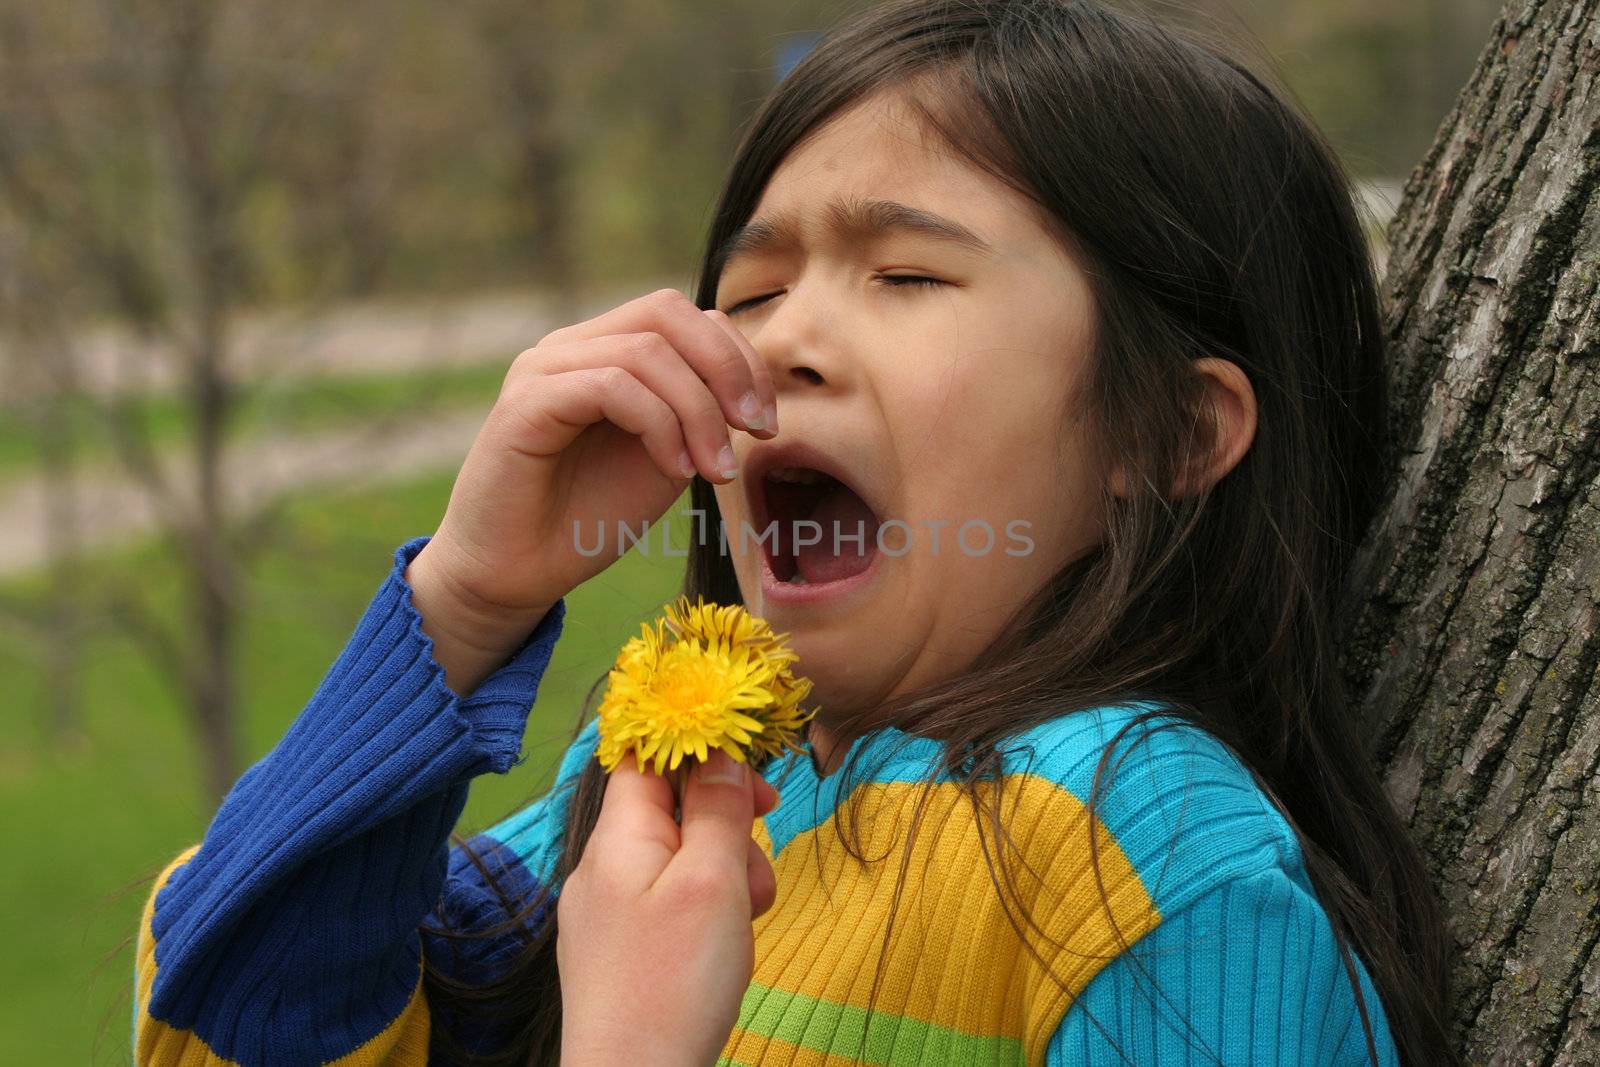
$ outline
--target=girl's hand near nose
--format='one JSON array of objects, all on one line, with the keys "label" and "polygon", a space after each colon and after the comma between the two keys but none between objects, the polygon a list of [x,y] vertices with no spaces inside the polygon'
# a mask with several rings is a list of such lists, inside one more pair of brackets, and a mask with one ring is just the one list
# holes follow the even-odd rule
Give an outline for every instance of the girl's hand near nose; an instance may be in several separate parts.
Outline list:
[{"label": "girl's hand near nose", "polygon": [[[512,653],[558,600],[618,558],[618,521],[635,530],[661,516],[697,472],[713,482],[727,482],[737,473],[729,427],[767,438],[776,434],[776,397],[766,366],[724,313],[700,309],[681,292],[666,288],[552,333],[514,359],[497,400],[462,465],[438,530],[408,567],[407,578],[450,689],[464,696]],[[592,551],[604,529],[605,549]]]},{"label": "girl's hand near nose", "polygon": [[707,766],[696,765],[687,777],[681,805],[681,825],[674,820],[675,798],[668,778],[639,771],[630,755],[611,773],[599,818],[583,854],[557,898],[557,957],[562,999],[562,1064],[571,1067],[639,1062],[704,1067],[716,1061],[736,1021],[754,966],[753,920],[773,905],[777,889],[771,864],[751,836],[754,818],[771,811],[778,799],[770,783],[715,749]]}]

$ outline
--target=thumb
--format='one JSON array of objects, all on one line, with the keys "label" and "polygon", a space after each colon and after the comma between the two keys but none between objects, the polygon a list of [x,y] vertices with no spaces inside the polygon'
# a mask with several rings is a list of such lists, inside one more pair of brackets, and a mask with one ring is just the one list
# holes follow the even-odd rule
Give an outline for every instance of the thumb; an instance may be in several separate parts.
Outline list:
[{"label": "thumb", "polygon": [[744,869],[753,827],[755,803],[751,771],[747,763],[733,759],[723,750],[713,749],[706,761],[698,762],[688,776],[681,803],[682,852],[701,862],[709,862],[742,873]]}]

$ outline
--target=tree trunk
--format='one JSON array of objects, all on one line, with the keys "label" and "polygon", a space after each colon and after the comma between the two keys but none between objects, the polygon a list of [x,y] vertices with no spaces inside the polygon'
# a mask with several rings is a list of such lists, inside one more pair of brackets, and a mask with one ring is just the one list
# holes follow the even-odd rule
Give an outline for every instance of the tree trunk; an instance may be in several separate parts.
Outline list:
[{"label": "tree trunk", "polygon": [[179,221],[183,303],[189,323],[186,372],[189,408],[195,421],[193,446],[195,504],[187,537],[176,541],[186,549],[181,561],[192,596],[188,621],[199,640],[192,662],[191,701],[210,799],[218,804],[240,774],[242,764],[238,734],[239,698],[235,668],[237,631],[242,609],[238,564],[228,532],[226,440],[238,397],[227,367],[230,344],[227,323],[241,288],[237,212],[243,184],[227,173],[222,134],[224,122],[214,90],[219,70],[215,42],[217,14],[201,0],[174,9],[169,26],[173,41],[160,68],[158,99],[164,104],[165,142]]},{"label": "tree trunk", "polygon": [[513,199],[526,226],[522,243],[533,264],[532,280],[549,294],[553,309],[563,321],[576,311],[579,287],[578,223],[573,216],[571,185],[574,139],[569,113],[574,102],[564,98],[561,82],[567,36],[560,32],[570,15],[567,7],[552,0],[492,0],[478,9],[479,32],[498,74],[501,102],[519,158]]},{"label": "tree trunk", "polygon": [[1454,1013],[1462,1049],[1472,1064],[1600,1063],[1600,704],[1600,619],[1600,326],[1594,305],[1600,272],[1600,0],[1512,0],[1428,156],[1411,178],[1390,230],[1385,329],[1391,347],[1392,425],[1397,451],[1390,495],[1359,553],[1342,617],[1347,674],[1390,790],[1432,863],[1456,942]]}]

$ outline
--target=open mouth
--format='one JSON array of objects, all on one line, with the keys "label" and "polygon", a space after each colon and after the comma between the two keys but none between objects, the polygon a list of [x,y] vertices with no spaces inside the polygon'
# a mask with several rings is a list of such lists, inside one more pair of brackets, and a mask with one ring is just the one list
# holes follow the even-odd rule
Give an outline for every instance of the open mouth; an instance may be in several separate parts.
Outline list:
[{"label": "open mouth", "polygon": [[878,552],[879,516],[855,489],[833,474],[811,465],[767,466],[754,490],[753,511],[761,524],[762,546],[768,567],[778,582],[798,586],[844,581],[867,572]]}]

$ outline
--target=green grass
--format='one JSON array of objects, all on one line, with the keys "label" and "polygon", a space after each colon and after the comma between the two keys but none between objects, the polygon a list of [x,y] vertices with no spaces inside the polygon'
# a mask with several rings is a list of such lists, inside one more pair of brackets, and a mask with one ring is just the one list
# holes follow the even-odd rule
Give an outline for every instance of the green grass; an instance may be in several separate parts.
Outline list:
[{"label": "green grass", "polygon": [[[127,1062],[131,947],[105,958],[135,927],[148,882],[117,898],[113,892],[158,868],[202,835],[214,812],[201,789],[197,753],[175,698],[128,640],[101,631],[84,648],[80,673],[87,742],[77,750],[55,753],[42,744],[40,679],[36,651],[15,640],[0,642],[0,678],[8,711],[0,753],[0,840],[8,860],[1,868],[0,965],[0,1063],[81,1065]],[[358,494],[331,494],[296,501],[283,535],[250,574],[252,597],[243,628],[240,671],[247,765],[267,752],[304,707],[390,567],[393,549],[406,539],[433,530],[448,498],[449,477]],[[676,591],[683,560],[633,552],[568,598],[569,616],[525,735],[526,762],[506,775],[477,778],[459,830],[481,830],[544,791],[572,729],[584,695],[628,637]],[[167,616],[181,595],[170,553],[157,546],[142,546],[96,561],[95,567],[138,576]],[[25,601],[39,595],[36,581],[9,583],[0,594]]]},{"label": "green grass", "polygon": [[[270,433],[301,432],[414,412],[480,404],[486,409],[497,395],[508,366],[493,364],[448,366],[400,374],[382,373],[289,379],[246,389],[239,398],[229,440],[244,440]],[[127,401],[130,420],[157,446],[175,445],[190,436],[193,423],[189,409],[179,397],[160,394]],[[66,403],[69,440],[77,458],[83,462],[106,461],[114,455],[115,441],[98,408],[80,399]],[[32,418],[0,418],[0,478],[16,476],[32,469],[40,461],[36,412]]]}]

